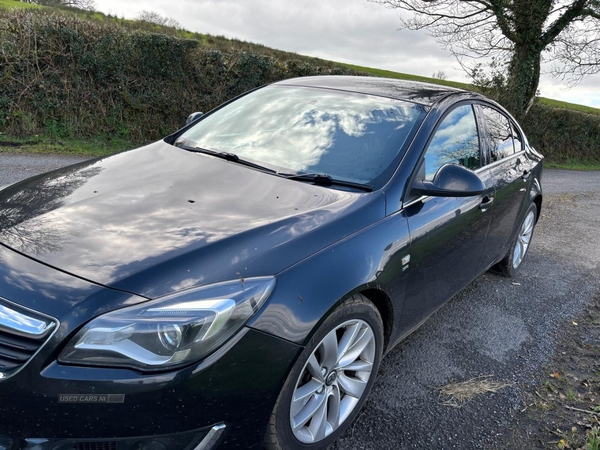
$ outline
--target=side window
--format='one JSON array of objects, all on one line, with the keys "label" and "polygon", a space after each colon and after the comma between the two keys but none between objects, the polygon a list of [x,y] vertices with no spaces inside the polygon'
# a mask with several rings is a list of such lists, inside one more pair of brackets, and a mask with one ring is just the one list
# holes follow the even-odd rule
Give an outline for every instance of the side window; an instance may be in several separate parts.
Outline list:
[{"label": "side window", "polygon": [[512,124],[513,136],[515,150],[515,154],[523,150],[523,140],[519,131],[515,126],[516,125]]},{"label": "side window", "polygon": [[509,119],[496,110],[489,107],[483,106],[482,109],[487,131],[487,140],[489,145],[491,158],[492,162],[498,161],[514,154],[515,150],[513,142],[513,131]]},{"label": "side window", "polygon": [[425,180],[432,180],[438,169],[444,165],[450,163],[462,165],[473,170],[480,168],[480,152],[478,131],[472,105],[464,105],[456,108],[449,113],[437,129],[425,154]]}]

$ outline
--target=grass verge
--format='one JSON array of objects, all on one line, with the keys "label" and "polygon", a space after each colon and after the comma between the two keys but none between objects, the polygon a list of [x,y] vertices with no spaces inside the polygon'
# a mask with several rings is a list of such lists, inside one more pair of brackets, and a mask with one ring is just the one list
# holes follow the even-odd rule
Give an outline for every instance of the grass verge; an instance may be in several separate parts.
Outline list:
[{"label": "grass verge", "polygon": [[576,170],[581,171],[593,171],[600,170],[600,161],[583,161],[571,159],[566,161],[559,162],[555,162],[548,160],[544,160],[544,167],[550,169]]},{"label": "grass verge", "polygon": [[99,137],[87,139],[60,139],[36,136],[29,138],[16,138],[0,135],[0,153],[54,154],[86,156],[105,156],[113,154],[142,145],[143,144],[120,139],[110,139],[103,137]]}]

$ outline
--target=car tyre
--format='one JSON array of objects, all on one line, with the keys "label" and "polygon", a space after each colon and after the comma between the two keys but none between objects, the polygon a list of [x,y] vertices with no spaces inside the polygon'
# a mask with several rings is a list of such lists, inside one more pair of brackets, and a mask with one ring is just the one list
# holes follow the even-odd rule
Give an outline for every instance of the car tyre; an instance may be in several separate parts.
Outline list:
[{"label": "car tyre", "polygon": [[537,220],[537,207],[535,203],[531,203],[519,228],[519,230],[506,256],[497,264],[496,269],[505,277],[511,278],[515,275],[523,260],[529,247],[533,233]]},{"label": "car tyre", "polygon": [[310,340],[290,372],[276,403],[265,436],[264,447],[273,450],[306,449],[314,450],[326,448],[334,442],[355,419],[370,391],[376,377],[382,355],[384,338],[382,321],[379,310],[363,295],[355,295],[338,307],[319,327]]}]

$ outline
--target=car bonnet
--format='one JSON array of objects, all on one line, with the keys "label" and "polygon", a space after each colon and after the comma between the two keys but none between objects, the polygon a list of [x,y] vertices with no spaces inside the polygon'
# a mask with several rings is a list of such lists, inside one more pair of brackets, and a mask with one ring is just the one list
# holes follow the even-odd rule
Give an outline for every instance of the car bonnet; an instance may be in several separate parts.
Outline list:
[{"label": "car bonnet", "polygon": [[100,284],[151,298],[187,288],[235,278],[275,274],[335,241],[365,227],[384,216],[384,197],[381,192],[356,193],[292,181],[212,157],[183,150],[161,142],[103,159],[97,159],[38,176],[15,184],[0,192],[0,243],[26,256],[63,271]]}]

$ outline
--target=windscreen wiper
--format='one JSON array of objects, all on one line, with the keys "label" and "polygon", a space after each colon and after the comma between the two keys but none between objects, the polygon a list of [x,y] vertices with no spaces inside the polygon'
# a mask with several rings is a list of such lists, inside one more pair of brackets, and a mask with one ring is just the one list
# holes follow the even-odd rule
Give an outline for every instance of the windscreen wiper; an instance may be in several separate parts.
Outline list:
[{"label": "windscreen wiper", "polygon": [[373,189],[371,185],[342,180],[337,179],[325,174],[291,174],[281,173],[269,168],[238,157],[236,154],[227,152],[219,152],[198,147],[190,146],[177,142],[175,146],[189,151],[206,154],[253,168],[288,179],[303,182],[311,182],[317,185],[330,187],[335,185],[352,188],[368,192],[372,192]]},{"label": "windscreen wiper", "polygon": [[278,175],[287,179],[304,182],[311,182],[320,186],[339,186],[348,187],[361,190],[368,192],[372,192],[373,188],[371,185],[353,182],[333,178],[329,175],[323,174],[288,174],[278,173]]},{"label": "windscreen wiper", "polygon": [[269,168],[240,158],[236,154],[227,152],[219,152],[198,147],[192,147],[177,143],[176,146],[183,149],[194,152],[206,154],[220,158],[228,161],[233,162],[246,166],[254,168],[262,171],[274,174],[278,173],[274,170]]}]

